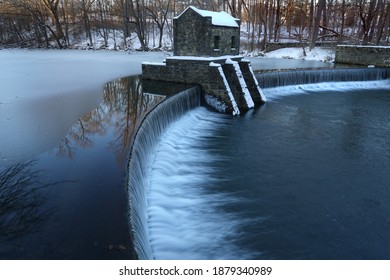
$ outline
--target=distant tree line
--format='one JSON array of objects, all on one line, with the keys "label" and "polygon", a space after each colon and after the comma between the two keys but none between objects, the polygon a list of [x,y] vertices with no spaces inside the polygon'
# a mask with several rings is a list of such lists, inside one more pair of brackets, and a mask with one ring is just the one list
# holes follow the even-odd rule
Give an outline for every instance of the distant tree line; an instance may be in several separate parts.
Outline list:
[{"label": "distant tree line", "polygon": [[172,41],[172,18],[180,14],[187,6],[192,5],[202,9],[217,11],[223,10],[240,19],[242,24],[241,28],[246,46],[249,50],[265,49],[267,42],[279,42],[285,40],[294,40],[308,43],[312,48],[317,41],[346,42],[356,44],[388,45],[390,40],[390,0],[208,0],[52,0],[0,0],[0,46],[55,48],[67,48],[84,39],[91,48],[96,45],[96,36],[102,39],[107,47],[109,39],[114,40],[115,47],[126,49],[130,40],[138,40],[140,50],[164,47],[163,37]]}]

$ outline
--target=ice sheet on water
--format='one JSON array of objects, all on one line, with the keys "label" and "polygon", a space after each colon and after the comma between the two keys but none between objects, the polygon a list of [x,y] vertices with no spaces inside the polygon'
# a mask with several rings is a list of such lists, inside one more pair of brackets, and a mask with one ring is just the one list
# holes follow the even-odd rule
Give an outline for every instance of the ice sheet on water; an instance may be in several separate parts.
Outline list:
[{"label": "ice sheet on water", "polygon": [[56,146],[72,125],[80,116],[96,107],[101,101],[104,83],[119,77],[141,74],[141,61],[161,61],[164,57],[164,53],[140,53],[136,55],[130,55],[126,52],[66,50],[10,50],[0,50],[0,125],[2,132],[0,139],[0,165],[8,165],[25,160]]}]

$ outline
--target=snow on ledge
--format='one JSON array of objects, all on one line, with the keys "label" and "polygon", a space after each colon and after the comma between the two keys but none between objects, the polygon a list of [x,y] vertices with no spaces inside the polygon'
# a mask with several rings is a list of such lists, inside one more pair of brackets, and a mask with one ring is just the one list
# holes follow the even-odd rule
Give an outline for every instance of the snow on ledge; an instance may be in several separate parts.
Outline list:
[{"label": "snow on ledge", "polygon": [[162,62],[142,62],[142,65],[147,65],[162,66],[166,66],[166,63]]},{"label": "snow on ledge", "polygon": [[243,56],[241,55],[232,56],[230,55],[226,55],[224,56],[212,57],[208,57],[190,56],[177,56],[167,57],[166,60],[186,60],[203,61],[210,62],[218,60],[235,59],[243,59]]},{"label": "snow on ledge", "polygon": [[390,49],[390,46],[384,46],[368,45],[337,45],[337,47],[346,47],[361,48],[377,48]]},{"label": "snow on ledge", "polygon": [[208,65],[211,67],[219,67],[222,65],[214,62],[212,62]]}]

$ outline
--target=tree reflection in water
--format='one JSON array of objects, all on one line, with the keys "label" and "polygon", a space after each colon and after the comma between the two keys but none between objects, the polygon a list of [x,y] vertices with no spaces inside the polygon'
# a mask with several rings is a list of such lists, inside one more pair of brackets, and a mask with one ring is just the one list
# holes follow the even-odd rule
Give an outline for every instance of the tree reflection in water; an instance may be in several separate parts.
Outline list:
[{"label": "tree reflection in water", "polygon": [[145,114],[165,98],[164,96],[144,93],[143,90],[142,81],[139,76],[134,76],[115,80],[106,84],[103,93],[103,102],[95,109],[81,117],[75,125],[71,129],[68,135],[62,139],[57,151],[57,157],[64,157],[73,158],[76,151],[76,147],[88,148],[93,147],[94,143],[92,139],[93,134],[104,135],[110,133],[115,134],[110,142],[109,146],[114,152],[117,158],[119,164],[123,164],[127,159],[129,149],[137,127]]},{"label": "tree reflection in water", "polygon": [[[133,258],[130,230],[128,224],[128,200],[124,180],[127,175],[126,163],[135,133],[143,118],[148,112],[166,98],[165,94],[170,95],[188,88],[188,86],[159,83],[152,89],[138,77],[130,77],[110,82],[104,87],[103,100],[98,107],[78,119],[61,141],[59,146],[40,155],[33,161],[22,163],[0,171],[0,258],[23,259],[126,259]],[[157,93],[157,95],[142,92]],[[48,182],[59,182],[54,184]]]},{"label": "tree reflection in water", "polygon": [[44,189],[54,184],[46,184],[41,182],[41,176],[42,172],[33,170],[34,161],[28,161],[28,162],[17,164],[0,172],[0,242],[6,241],[24,235],[33,231],[37,230],[39,225],[47,219],[53,209],[47,210],[42,207],[47,197],[47,193]]}]

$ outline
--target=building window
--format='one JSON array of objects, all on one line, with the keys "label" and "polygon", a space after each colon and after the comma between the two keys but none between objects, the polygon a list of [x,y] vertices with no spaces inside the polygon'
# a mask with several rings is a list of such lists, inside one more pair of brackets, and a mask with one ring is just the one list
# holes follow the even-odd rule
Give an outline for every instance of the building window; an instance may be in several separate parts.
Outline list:
[{"label": "building window", "polygon": [[233,36],[231,38],[231,49],[235,49],[236,47],[236,38],[237,37]]},{"label": "building window", "polygon": [[214,36],[214,50],[219,50],[220,46],[220,36]]}]

